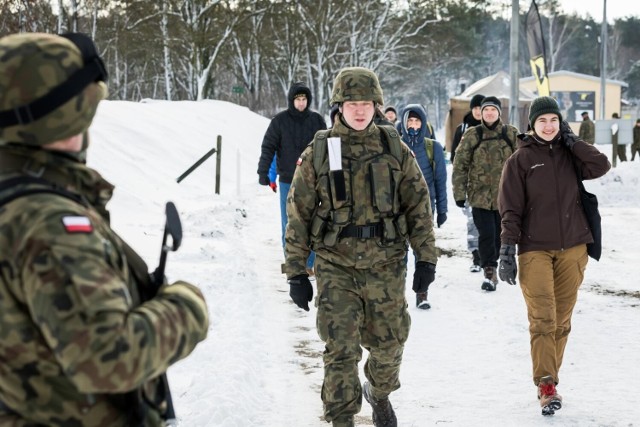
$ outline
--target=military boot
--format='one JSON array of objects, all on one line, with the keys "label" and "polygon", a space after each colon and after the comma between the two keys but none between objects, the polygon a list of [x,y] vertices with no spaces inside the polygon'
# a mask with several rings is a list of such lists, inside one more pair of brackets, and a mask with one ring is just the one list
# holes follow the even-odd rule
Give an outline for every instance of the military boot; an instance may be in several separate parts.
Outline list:
[{"label": "military boot", "polygon": [[369,382],[365,382],[362,389],[365,400],[371,405],[373,410],[372,418],[375,427],[397,427],[397,421],[395,413],[388,397],[380,400],[375,399],[371,393],[370,388],[371,387]]},{"label": "military boot", "polygon": [[425,310],[432,308],[430,304],[427,300],[428,296],[428,292],[424,292],[422,293],[416,293],[416,307],[420,309]]},{"label": "military boot", "polygon": [[497,286],[498,281],[497,268],[492,266],[486,266],[482,269],[484,269],[484,280],[481,286],[481,290],[491,291],[495,291]]},{"label": "military boot", "polygon": [[551,376],[545,376],[540,379],[538,386],[538,397],[542,410],[542,415],[547,416],[554,415],[557,410],[561,409],[562,405],[562,397],[556,392],[555,382]]},{"label": "military boot", "polygon": [[335,419],[332,420],[332,427],[355,427],[354,419],[353,416],[347,416],[343,417],[339,417]]}]

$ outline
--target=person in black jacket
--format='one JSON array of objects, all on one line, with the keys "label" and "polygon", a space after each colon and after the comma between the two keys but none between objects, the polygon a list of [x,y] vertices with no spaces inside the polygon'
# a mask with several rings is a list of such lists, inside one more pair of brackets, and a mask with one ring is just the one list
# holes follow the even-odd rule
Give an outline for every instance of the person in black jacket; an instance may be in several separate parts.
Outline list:
[{"label": "person in black jacket", "polygon": [[[309,109],[312,99],[311,91],[307,85],[301,82],[295,82],[290,88],[288,94],[288,108],[274,116],[266,132],[262,143],[261,154],[258,167],[259,183],[266,186],[270,185],[268,174],[270,165],[275,154],[277,158],[277,172],[279,176],[282,235],[282,241],[283,249],[285,244],[284,235],[287,222],[286,201],[298,158],[302,152],[312,140],[317,131],[326,129],[326,122],[320,114]],[[312,252],[307,263],[308,273],[313,275],[313,266],[316,255]]]}]

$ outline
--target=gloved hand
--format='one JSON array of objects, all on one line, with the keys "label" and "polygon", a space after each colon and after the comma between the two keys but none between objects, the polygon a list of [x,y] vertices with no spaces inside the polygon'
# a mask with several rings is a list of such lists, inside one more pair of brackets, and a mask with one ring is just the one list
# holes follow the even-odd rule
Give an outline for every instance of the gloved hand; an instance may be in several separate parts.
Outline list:
[{"label": "gloved hand", "polygon": [[456,205],[461,208],[464,208],[465,206],[466,200],[458,200],[454,202],[456,203]]},{"label": "gloved hand", "polygon": [[289,295],[295,304],[306,311],[309,311],[309,307],[308,302],[312,301],[313,295],[313,289],[307,274],[303,274],[292,277],[289,281],[290,287],[290,291]]},{"label": "gloved hand", "polygon": [[560,125],[560,132],[564,143],[571,151],[576,142],[580,138],[574,134],[571,128],[567,122],[563,120]]},{"label": "gloved hand", "polygon": [[269,175],[259,175],[259,184],[262,185],[266,186],[270,185],[270,180],[268,176]]},{"label": "gloved hand", "polygon": [[158,291],[157,299],[170,301],[174,304],[180,307],[189,315],[188,320],[194,325],[193,332],[198,332],[198,341],[203,340],[207,334],[209,322],[209,316],[206,302],[202,293],[199,288],[189,283],[182,281],[177,281],[169,285],[162,286]]},{"label": "gloved hand", "polygon": [[435,265],[431,263],[421,261],[416,263],[414,275],[412,288],[414,292],[418,293],[422,293],[427,292],[430,284],[434,281],[435,277]]},{"label": "gloved hand", "polygon": [[498,273],[501,280],[506,282],[512,285],[516,285],[517,270],[517,266],[515,258],[516,248],[515,250],[515,245],[506,244],[502,244],[500,248],[499,255],[500,260]]},{"label": "gloved hand", "polygon": [[447,218],[447,217],[446,213],[438,213],[436,223],[437,221],[437,227],[439,228],[446,222]]},{"label": "gloved hand", "polygon": [[273,192],[276,193],[277,191],[277,186],[276,182],[270,182],[269,186],[270,186]]}]

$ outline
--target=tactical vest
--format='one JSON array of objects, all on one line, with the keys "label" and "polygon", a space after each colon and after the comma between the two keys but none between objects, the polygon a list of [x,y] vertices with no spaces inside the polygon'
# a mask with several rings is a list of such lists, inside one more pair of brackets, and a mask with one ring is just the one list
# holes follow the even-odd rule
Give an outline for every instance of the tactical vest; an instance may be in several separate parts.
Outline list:
[{"label": "tactical vest", "polygon": [[313,146],[313,166],[319,184],[329,196],[331,206],[319,206],[311,222],[310,230],[311,244],[321,243],[328,247],[334,246],[339,238],[353,237],[366,239],[371,238],[379,239],[381,246],[391,246],[407,239],[408,229],[405,216],[400,213],[399,199],[393,169],[387,161],[376,162],[377,157],[389,155],[395,160],[398,172],[402,169],[403,159],[400,137],[394,127],[379,125],[383,152],[371,158],[353,160],[368,163],[369,180],[373,209],[376,213],[376,221],[363,224],[355,223],[352,203],[347,203],[351,177],[345,177],[345,170],[328,171],[327,140],[332,130],[319,131],[312,142]]}]

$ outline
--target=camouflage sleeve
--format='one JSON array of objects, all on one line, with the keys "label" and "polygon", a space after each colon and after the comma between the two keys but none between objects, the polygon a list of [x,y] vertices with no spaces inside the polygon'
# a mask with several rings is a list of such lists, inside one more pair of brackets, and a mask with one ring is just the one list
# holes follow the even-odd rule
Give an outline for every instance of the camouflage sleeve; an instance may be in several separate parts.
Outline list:
[{"label": "camouflage sleeve", "polygon": [[310,144],[302,153],[294,174],[287,201],[287,212],[288,220],[285,235],[285,260],[284,273],[290,278],[297,275],[306,273],[306,261],[310,253],[309,242],[309,226],[318,203],[315,188],[316,178],[313,166],[313,148]]},{"label": "camouflage sleeve", "polygon": [[204,300],[200,292],[185,284],[176,285],[183,291],[181,295],[162,292],[152,300],[136,307],[128,285],[128,269],[122,252],[108,234],[104,224],[96,224],[92,232],[68,232],[63,225],[62,217],[70,215],[70,210],[52,210],[35,219],[29,233],[23,238],[20,250],[24,261],[21,280],[23,284],[25,303],[46,344],[50,348],[63,372],[81,393],[117,393],[129,391],[166,370],[170,364],[186,356],[206,336],[208,321]]},{"label": "camouflage sleeve", "polygon": [[453,195],[455,201],[466,200],[467,198],[468,176],[473,148],[477,142],[477,135],[473,127],[465,132],[457,149],[454,162],[452,176]]},{"label": "camouflage sleeve", "polygon": [[403,144],[403,152],[402,177],[398,184],[401,211],[406,215],[410,244],[416,255],[416,261],[424,261],[437,264],[437,251],[435,245],[435,241],[429,191],[427,184],[417,162],[407,146]]}]

